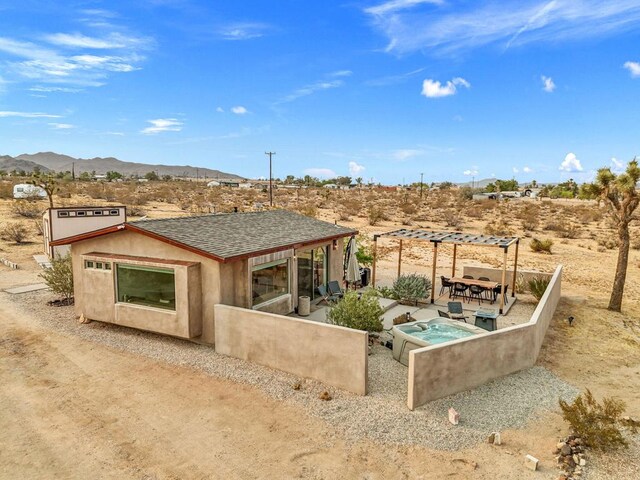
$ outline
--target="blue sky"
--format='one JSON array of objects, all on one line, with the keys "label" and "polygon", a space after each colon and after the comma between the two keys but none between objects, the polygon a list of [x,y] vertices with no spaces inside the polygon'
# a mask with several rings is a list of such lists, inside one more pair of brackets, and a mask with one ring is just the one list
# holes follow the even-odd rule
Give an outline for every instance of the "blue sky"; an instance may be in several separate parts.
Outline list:
[{"label": "blue sky", "polygon": [[78,157],[113,156],[129,161],[206,166],[255,178],[269,174],[265,151],[275,151],[274,175],[352,176],[389,184],[418,181],[422,172],[426,181],[461,181],[491,177],[544,181],[587,180],[603,165],[617,169],[640,152],[640,0],[464,1],[443,0],[247,1],[141,0],[134,2],[0,0],[0,153],[13,155],[50,150]]}]

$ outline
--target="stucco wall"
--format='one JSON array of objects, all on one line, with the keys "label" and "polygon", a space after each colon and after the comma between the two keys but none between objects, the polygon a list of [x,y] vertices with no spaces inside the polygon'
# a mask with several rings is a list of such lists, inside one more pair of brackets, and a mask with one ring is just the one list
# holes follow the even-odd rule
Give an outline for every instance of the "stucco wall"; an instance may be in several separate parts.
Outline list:
[{"label": "stucco wall", "polygon": [[[191,280],[198,279],[193,288],[189,289],[188,294],[192,298],[200,296],[199,311],[194,311],[187,321],[190,325],[190,338],[199,337],[204,343],[214,343],[214,305],[221,302],[220,287],[220,263],[143,235],[128,231],[122,231],[72,244],[73,269],[74,273],[75,309],[78,315],[84,313],[90,319],[107,322],[115,323],[115,300],[113,283],[97,282],[91,279],[96,277],[91,271],[83,268],[82,256],[92,252],[167,259],[200,264],[199,273],[190,273]],[[149,319],[149,325],[153,327],[153,311],[145,314]],[[96,297],[109,304],[95,304]],[[173,335],[175,334],[147,328],[151,330]]]},{"label": "stucco wall", "polygon": [[412,409],[433,400],[478,386],[490,380],[533,366],[536,361],[547,329],[556,309],[561,293],[561,285],[562,265],[559,265],[553,275],[550,284],[528,323],[475,336],[442,345],[434,345],[409,352],[408,393],[407,406]]},{"label": "stucco wall", "polygon": [[[502,274],[502,269],[474,266],[464,266],[463,268],[463,275],[471,275],[475,278],[482,277],[486,277],[495,282],[501,282]],[[544,272],[540,272],[529,270],[524,270],[518,269],[517,273],[517,277],[521,276],[526,283],[532,278],[536,277],[545,278],[551,278],[552,274]],[[507,284],[511,286],[513,275],[513,269],[507,269]],[[509,291],[509,295],[511,295],[512,291]]]},{"label": "stucco wall", "polygon": [[362,395],[367,393],[368,361],[368,334],[361,331],[278,315],[222,305],[215,305],[216,322],[215,326],[216,348],[217,352],[288,372],[303,377],[315,379],[327,384]]}]

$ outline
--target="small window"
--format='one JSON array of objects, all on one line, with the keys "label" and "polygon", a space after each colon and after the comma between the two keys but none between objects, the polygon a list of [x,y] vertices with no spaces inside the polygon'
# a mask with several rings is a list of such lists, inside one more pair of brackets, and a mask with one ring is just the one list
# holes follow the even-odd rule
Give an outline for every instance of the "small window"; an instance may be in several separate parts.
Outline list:
[{"label": "small window", "polygon": [[69,216],[69,212],[65,211],[60,211],[62,212],[58,212],[58,217],[67,217]]},{"label": "small window", "polygon": [[15,190],[18,192],[24,192],[24,188],[23,187],[19,187]]},{"label": "small window", "polygon": [[96,216],[102,216],[103,212],[101,210],[97,210],[93,212],[93,215]]},{"label": "small window", "polygon": [[111,263],[104,263],[104,269],[107,270],[111,270]]},{"label": "small window", "polygon": [[109,213],[109,215],[114,216],[118,216],[119,214],[119,210],[110,210]]},{"label": "small window", "polygon": [[86,260],[85,263],[85,267],[86,269],[90,268],[94,268],[94,262],[89,260]]},{"label": "small window", "polygon": [[76,214],[76,216],[85,216],[86,214],[86,212],[84,211],[77,211]]},{"label": "small window", "polygon": [[103,269],[103,263],[101,262],[96,262],[95,264],[95,268],[98,269]]}]

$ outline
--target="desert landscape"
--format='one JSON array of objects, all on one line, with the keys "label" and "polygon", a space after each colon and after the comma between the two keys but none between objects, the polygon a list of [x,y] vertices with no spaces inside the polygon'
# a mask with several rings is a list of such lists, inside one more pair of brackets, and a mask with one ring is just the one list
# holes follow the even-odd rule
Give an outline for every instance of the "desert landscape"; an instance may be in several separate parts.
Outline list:
[{"label": "desert landscape", "polygon": [[[230,365],[191,343],[104,324],[78,325],[71,307],[51,307],[45,303],[56,296],[42,291],[20,295],[1,294],[1,403],[0,475],[4,478],[75,478],[79,477],[122,478],[559,478],[553,447],[569,433],[557,403],[526,414],[521,427],[502,430],[502,446],[466,440],[455,450],[455,431],[444,432],[453,439],[439,447],[426,434],[395,441],[375,424],[385,424],[385,415],[372,409],[360,424],[366,425],[353,434],[328,420],[326,409],[347,408],[353,400],[346,393],[332,390],[333,400],[326,403],[316,397],[320,385],[308,381],[299,394],[290,387],[297,379],[234,362]],[[626,402],[626,414],[637,419],[640,409],[640,228],[632,227],[632,243],[622,314],[606,310],[617,258],[617,243],[604,206],[595,201],[534,198],[472,201],[470,189],[453,187],[424,190],[385,188],[334,190],[321,188],[275,189],[274,206],[358,229],[358,242],[369,248],[374,234],[405,228],[521,236],[519,268],[551,273],[558,264],[564,265],[562,298],[546,337],[537,366],[578,391],[589,388],[597,398],[616,397]],[[213,187],[190,181],[112,182],[64,182],[54,198],[55,206],[126,205],[130,219],[247,211],[269,207],[268,193],[264,190]],[[37,223],[47,201],[16,201],[11,198],[11,181],[0,181],[0,257],[19,264],[17,271],[0,264],[0,289],[36,283],[41,270],[31,256],[42,253],[42,233]],[[640,436],[628,434],[629,448],[613,453],[590,452],[581,479],[636,478],[640,475]],[[403,272],[430,273],[432,252],[425,244],[405,242]],[[397,272],[397,247],[391,239],[378,244],[378,284],[390,285]],[[458,250],[458,265],[501,266],[501,254],[490,249],[471,248]],[[551,253],[535,252],[528,246],[533,238],[552,241]],[[527,453],[541,459],[538,472],[525,470],[521,461]],[[448,273],[451,252],[443,248],[438,273]],[[524,294],[519,302],[535,304],[535,300]],[[236,372],[251,371],[252,379]]]}]

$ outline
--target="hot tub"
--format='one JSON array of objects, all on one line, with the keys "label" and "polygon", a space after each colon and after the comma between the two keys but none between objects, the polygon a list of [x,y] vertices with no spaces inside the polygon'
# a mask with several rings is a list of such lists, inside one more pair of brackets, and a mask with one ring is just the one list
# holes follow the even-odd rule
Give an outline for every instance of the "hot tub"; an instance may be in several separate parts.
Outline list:
[{"label": "hot tub", "polygon": [[465,338],[487,332],[486,330],[460,321],[438,317],[433,319],[416,321],[394,326],[392,332],[394,338],[393,343],[393,357],[402,364],[408,366],[408,361],[409,351],[421,348],[428,346]]}]

